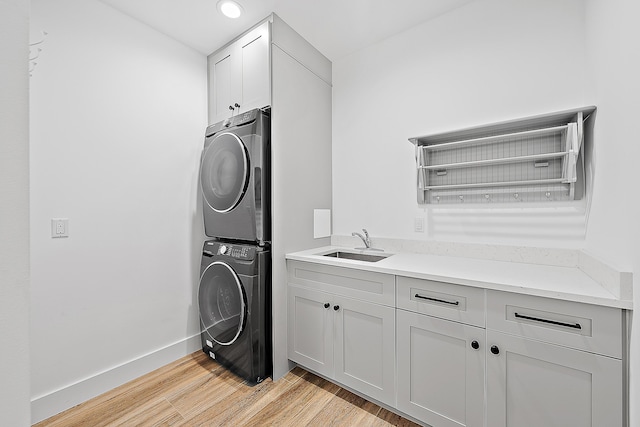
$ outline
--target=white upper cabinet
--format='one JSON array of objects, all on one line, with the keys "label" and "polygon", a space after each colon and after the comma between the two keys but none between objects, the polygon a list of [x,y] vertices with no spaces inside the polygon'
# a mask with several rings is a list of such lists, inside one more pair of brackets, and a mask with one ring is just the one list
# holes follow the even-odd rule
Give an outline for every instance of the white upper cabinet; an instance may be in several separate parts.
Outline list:
[{"label": "white upper cabinet", "polygon": [[241,112],[257,108],[262,108],[270,105],[270,45],[269,22],[264,22],[229,45],[214,53],[208,57],[208,72],[209,86],[208,90],[209,114],[209,125],[221,121]]}]

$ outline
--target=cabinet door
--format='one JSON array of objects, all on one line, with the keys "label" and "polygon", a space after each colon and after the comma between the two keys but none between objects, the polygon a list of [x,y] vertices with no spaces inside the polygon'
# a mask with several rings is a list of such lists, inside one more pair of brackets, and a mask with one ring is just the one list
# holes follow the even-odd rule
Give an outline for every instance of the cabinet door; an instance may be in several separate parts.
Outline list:
[{"label": "cabinet door", "polygon": [[239,96],[235,102],[239,103],[242,112],[256,108],[261,108],[270,105],[270,84],[269,23],[266,22],[259,27],[253,30],[244,36],[238,41],[239,67],[238,73],[239,79]]},{"label": "cabinet door", "polygon": [[229,109],[229,106],[234,104],[234,99],[238,99],[237,90],[234,81],[237,77],[237,71],[238,67],[235,63],[237,62],[238,55],[234,53],[234,47],[233,45],[209,57],[208,62],[208,71],[209,113],[209,124],[217,123],[230,117],[232,113]]},{"label": "cabinet door", "polygon": [[561,427],[622,426],[622,361],[617,359],[492,331],[487,331],[487,347],[496,346],[495,350],[487,352],[487,425],[493,427]]},{"label": "cabinet door", "polygon": [[[398,409],[428,424],[439,427],[484,426],[484,417],[485,346],[484,342],[485,330],[481,328],[397,309],[398,377]],[[474,341],[479,345],[475,348]]]},{"label": "cabinet door", "polygon": [[326,293],[294,286],[288,286],[288,355],[289,359],[319,373],[331,377],[333,373],[333,320],[334,314],[332,298]]},{"label": "cabinet door", "polygon": [[269,22],[265,23],[247,33],[225,48],[211,55],[208,59],[209,124],[217,123],[241,112],[270,105],[270,55]]},{"label": "cabinet door", "polygon": [[395,312],[394,308],[348,298],[339,297],[331,308],[335,316],[335,379],[341,383],[388,405],[395,406]]}]

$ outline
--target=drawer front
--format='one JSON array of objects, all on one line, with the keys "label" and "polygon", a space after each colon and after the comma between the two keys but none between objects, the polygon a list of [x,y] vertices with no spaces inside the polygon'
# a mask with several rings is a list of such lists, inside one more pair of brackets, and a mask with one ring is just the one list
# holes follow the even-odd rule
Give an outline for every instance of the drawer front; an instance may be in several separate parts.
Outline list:
[{"label": "drawer front", "polygon": [[487,291],[487,328],[590,352],[620,359],[622,355],[622,313],[620,309],[548,298],[494,291]]},{"label": "drawer front", "polygon": [[391,306],[395,306],[395,275],[385,274],[355,269],[331,266],[306,262],[287,260],[288,284],[325,291],[338,295],[346,296],[370,302]]},{"label": "drawer front", "polygon": [[484,327],[485,319],[484,289],[457,285],[441,282],[397,276],[397,303],[399,308],[422,314],[426,314],[445,319],[461,322],[466,324]]}]

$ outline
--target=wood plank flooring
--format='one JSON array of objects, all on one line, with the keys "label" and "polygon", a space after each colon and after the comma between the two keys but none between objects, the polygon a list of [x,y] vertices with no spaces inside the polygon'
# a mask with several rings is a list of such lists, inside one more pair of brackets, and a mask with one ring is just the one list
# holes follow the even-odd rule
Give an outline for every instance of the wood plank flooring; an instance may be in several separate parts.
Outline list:
[{"label": "wood plank flooring", "polygon": [[39,423],[35,427],[46,427],[152,426],[196,427],[201,426],[369,426],[373,427],[394,426],[419,426],[414,423],[353,394],[323,379],[300,368],[296,368],[276,383],[269,379],[256,386],[250,386],[208,357],[203,352],[199,351]]}]

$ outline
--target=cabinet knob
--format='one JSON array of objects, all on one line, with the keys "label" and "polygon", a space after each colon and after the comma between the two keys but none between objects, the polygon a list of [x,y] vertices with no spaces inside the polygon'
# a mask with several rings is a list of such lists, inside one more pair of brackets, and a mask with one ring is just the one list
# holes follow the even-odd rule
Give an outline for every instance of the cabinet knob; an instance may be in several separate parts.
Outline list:
[{"label": "cabinet knob", "polygon": [[232,105],[228,105],[230,106],[228,107],[230,111],[233,111],[235,109]]},{"label": "cabinet knob", "polygon": [[329,308],[330,307],[330,303],[324,303],[324,308]]},{"label": "cabinet knob", "polygon": [[240,105],[237,103],[236,103],[233,105],[237,108],[240,108]]},{"label": "cabinet knob", "polygon": [[499,349],[496,345],[492,345],[490,349],[491,353],[495,355],[499,354],[500,350]]},{"label": "cabinet knob", "polygon": [[471,347],[476,350],[479,349],[479,345],[478,341],[475,341],[475,340],[471,342]]},{"label": "cabinet knob", "polygon": [[334,311],[338,311],[340,308],[340,306],[338,305],[336,305],[333,307]]}]

